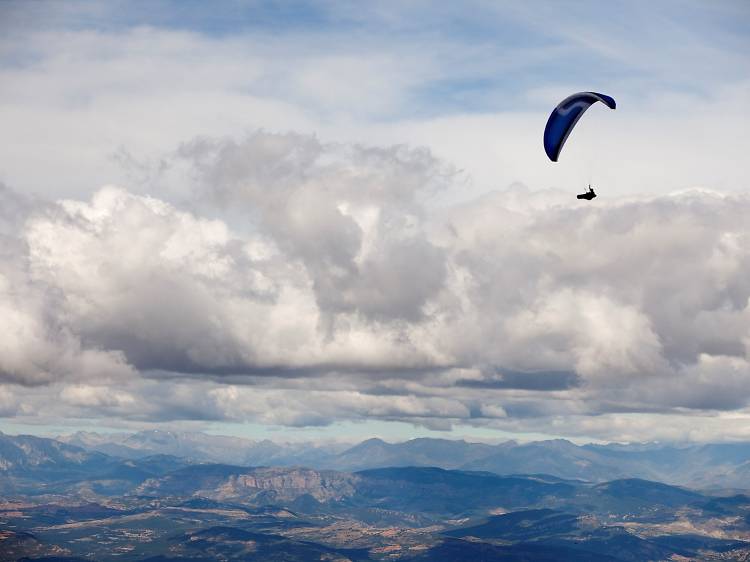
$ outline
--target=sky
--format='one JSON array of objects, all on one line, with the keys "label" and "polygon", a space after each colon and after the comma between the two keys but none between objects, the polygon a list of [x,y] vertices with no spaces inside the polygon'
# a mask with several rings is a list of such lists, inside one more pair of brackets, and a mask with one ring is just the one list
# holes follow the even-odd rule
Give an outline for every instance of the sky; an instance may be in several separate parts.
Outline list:
[{"label": "sky", "polygon": [[[746,170],[750,97],[750,5],[743,1],[587,2],[253,2],[20,2],[0,1],[0,387],[0,431],[49,434],[83,429],[105,431],[174,428],[283,440],[361,440],[375,436],[396,440],[425,436],[482,440],[561,438],[584,441],[750,441],[750,190]],[[597,103],[580,121],[556,164],[546,159],[541,136],[551,109],[568,94],[581,90],[602,91],[618,100],[615,112]],[[591,203],[574,198],[590,181],[600,196]]]}]

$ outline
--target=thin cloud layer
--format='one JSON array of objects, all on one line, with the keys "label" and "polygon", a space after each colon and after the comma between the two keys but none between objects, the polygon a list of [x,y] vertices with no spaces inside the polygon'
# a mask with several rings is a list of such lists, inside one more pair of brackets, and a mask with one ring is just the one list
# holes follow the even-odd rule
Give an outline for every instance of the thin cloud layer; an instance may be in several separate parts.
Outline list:
[{"label": "thin cloud layer", "polygon": [[[471,174],[474,195],[518,180],[536,188],[585,184],[590,174],[612,194],[663,193],[699,184],[727,191],[738,189],[745,176],[750,69],[747,64],[749,12],[742,3],[691,3],[668,1],[653,5],[628,4],[613,18],[590,1],[568,6],[543,1],[531,7],[481,1],[441,6],[423,2],[387,2],[353,8],[336,1],[280,11],[256,1],[229,9],[167,1],[104,6],[94,2],[0,2],[0,157],[2,178],[18,189],[60,197],[88,198],[93,190],[109,182],[144,190],[156,188],[145,168],[160,166],[160,154],[197,135],[238,135],[251,129],[314,131],[326,137],[386,145],[405,142],[427,146]],[[548,111],[565,96],[585,88],[614,94],[620,108],[616,112],[592,110],[580,124],[560,163],[549,163],[540,148],[540,136]]]},{"label": "thin cloud layer", "polygon": [[459,205],[437,206],[434,195],[461,183],[461,176],[426,150],[324,143],[313,136],[256,132],[238,140],[202,138],[182,146],[165,166],[170,199],[133,193],[122,187],[104,187],[87,200],[44,201],[27,199],[5,187],[0,192],[0,230],[0,306],[8,329],[0,333],[0,409],[3,415],[45,419],[106,417],[127,421],[247,421],[290,426],[321,426],[340,420],[397,419],[444,430],[457,423],[529,432],[552,426],[560,433],[618,438],[632,435],[647,414],[672,421],[652,434],[676,435],[679,419],[747,415],[750,396],[750,310],[750,232],[747,222],[750,197],[703,190],[581,204],[565,192],[535,192],[518,185]]}]

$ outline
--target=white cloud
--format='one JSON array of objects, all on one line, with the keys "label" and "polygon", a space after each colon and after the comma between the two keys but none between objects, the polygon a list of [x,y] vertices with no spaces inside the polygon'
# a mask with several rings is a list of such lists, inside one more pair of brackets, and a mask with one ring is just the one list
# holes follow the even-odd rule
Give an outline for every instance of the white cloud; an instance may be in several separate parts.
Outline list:
[{"label": "white cloud", "polygon": [[195,181],[181,189],[197,195],[192,211],[117,187],[102,188],[90,200],[32,201],[2,190],[5,207],[20,210],[2,221],[4,318],[14,327],[1,336],[3,378],[9,383],[49,386],[16,391],[33,410],[55,388],[63,400],[44,416],[85,417],[106,415],[125,420],[231,420],[296,426],[325,425],[338,420],[387,419],[445,428],[457,424],[536,430],[544,421],[571,420],[570,434],[585,430],[610,435],[587,418],[629,420],[632,412],[685,416],[745,411],[749,400],[750,266],[747,195],[692,190],[667,196],[615,199],[583,205],[558,192],[534,192],[519,186],[458,205],[433,207],[429,197],[457,178],[426,151],[326,144],[305,135],[255,133],[240,141],[205,140],[185,146],[178,157]]},{"label": "white cloud", "polygon": [[[521,431],[554,431],[621,439],[641,433],[668,438],[744,437],[728,420],[747,416],[750,336],[750,266],[746,170],[749,72],[740,54],[748,43],[724,24],[747,16],[733,7],[684,6],[699,24],[671,16],[672,6],[627,10],[615,21],[603,23],[585,2],[571,11],[550,4],[543,11],[478,2],[469,10],[418,3],[351,9],[333,2],[321,8],[330,29],[280,28],[275,36],[257,27],[211,35],[204,30],[115,25],[107,8],[89,4],[41,9],[0,6],[9,23],[0,44],[0,178],[34,199],[0,187],[0,413],[29,420],[106,416],[120,424],[180,420],[226,420],[319,427],[337,420],[392,419],[443,428],[462,423]],[[594,107],[582,120],[558,165],[545,160],[540,137],[548,111],[566,92],[597,87],[619,100],[616,112]],[[581,206],[571,194],[591,179],[600,190],[596,202]],[[698,415],[705,431],[680,428]],[[566,22],[551,29],[544,19],[553,16]]]},{"label": "white cloud", "polygon": [[133,405],[135,401],[134,397],[128,393],[117,390],[113,391],[104,387],[87,385],[73,385],[64,387],[60,395],[63,402],[72,406],[76,406],[89,408],[94,407],[125,407]]}]

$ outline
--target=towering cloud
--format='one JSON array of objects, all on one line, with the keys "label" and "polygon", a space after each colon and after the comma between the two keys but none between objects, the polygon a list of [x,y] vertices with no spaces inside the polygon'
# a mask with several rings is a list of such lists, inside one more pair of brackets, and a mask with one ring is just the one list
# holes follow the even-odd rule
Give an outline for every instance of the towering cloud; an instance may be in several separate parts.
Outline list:
[{"label": "towering cloud", "polygon": [[0,334],[0,407],[6,415],[88,417],[104,415],[123,420],[249,420],[288,425],[323,425],[339,419],[400,419],[439,428],[458,422],[532,431],[555,419],[567,433],[623,437],[633,428],[628,417],[634,412],[665,417],[747,415],[750,396],[750,310],[749,197],[697,190],[656,197],[625,198],[582,205],[565,192],[534,192],[518,186],[455,205],[438,205],[433,195],[460,180],[455,171],[423,149],[329,144],[307,135],[256,132],[238,140],[201,138],[182,146],[166,169],[189,171],[161,197],[136,194],[120,187],[103,187],[88,200],[45,201],[26,198],[6,187],[0,191],[0,292],[5,329]]}]

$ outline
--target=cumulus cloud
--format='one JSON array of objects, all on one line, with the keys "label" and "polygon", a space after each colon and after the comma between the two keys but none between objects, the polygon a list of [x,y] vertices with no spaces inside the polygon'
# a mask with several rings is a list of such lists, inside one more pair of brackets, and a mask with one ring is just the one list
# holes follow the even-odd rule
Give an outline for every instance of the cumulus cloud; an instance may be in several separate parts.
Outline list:
[{"label": "cumulus cloud", "polygon": [[[599,11],[550,5],[544,11],[565,25],[547,26],[537,9],[475,2],[472,8],[393,3],[354,9],[335,2],[314,7],[313,27],[259,6],[240,23],[201,6],[187,7],[176,21],[168,4],[117,10],[88,3],[5,3],[0,6],[0,157],[2,178],[16,190],[0,187],[0,415],[32,421],[105,417],[112,423],[244,421],[300,427],[345,420],[400,420],[442,429],[459,424],[606,438],[748,436],[750,315],[746,169],[748,76],[741,51],[748,38],[737,31],[748,12],[734,6],[679,6],[691,16],[664,26],[675,6],[624,9],[616,26],[602,20]],[[619,103],[617,112],[592,111],[579,125],[561,163],[547,163],[538,141],[545,114],[574,88],[575,76],[597,76]],[[550,185],[580,185],[589,173],[608,193],[585,206]],[[340,144],[303,134],[247,133],[259,127],[272,131],[313,131]],[[681,426],[692,415],[701,421],[690,432]],[[673,192],[696,184],[719,189]],[[225,30],[200,28],[207,20]]]},{"label": "cumulus cloud", "polygon": [[245,420],[290,426],[325,425],[338,420],[397,419],[441,429],[457,423],[526,430],[568,419],[569,433],[616,434],[590,420],[623,419],[635,412],[674,416],[746,412],[750,398],[750,309],[749,196],[696,190],[655,197],[621,198],[584,206],[564,192],[533,192],[519,185],[457,205],[438,205],[433,196],[460,179],[454,171],[424,149],[330,144],[311,136],[257,132],[238,140],[201,138],[181,146],[169,166],[182,166],[186,205],[112,186],[100,189],[88,200],[27,200],[5,187],[1,215],[0,305],[7,327],[0,336],[0,371],[5,384],[0,406],[13,415],[13,400],[30,416],[53,392],[61,398],[44,415],[70,417],[112,416],[124,420]]},{"label": "cumulus cloud", "polygon": [[200,140],[183,146],[179,155],[194,162],[208,196],[224,205],[239,206],[256,217],[258,224],[285,254],[303,264],[309,275],[319,308],[323,313],[358,312],[369,318],[418,320],[428,299],[441,288],[445,274],[445,258],[441,248],[431,243],[425,235],[422,199],[442,188],[454,172],[423,149],[408,149],[402,146],[385,148],[324,144],[313,137],[256,133],[242,142]]},{"label": "cumulus cloud", "polygon": [[75,379],[104,375],[108,378],[120,378],[135,375],[119,351],[83,345],[79,334],[59,315],[61,302],[67,297],[59,287],[38,282],[31,263],[28,239],[22,235],[24,220],[37,210],[54,208],[43,202],[35,202],[25,199],[4,186],[0,185],[0,196],[3,210],[0,215],[0,314],[3,319],[3,334],[0,338],[0,380],[28,385],[45,384],[56,381],[60,376]]}]

